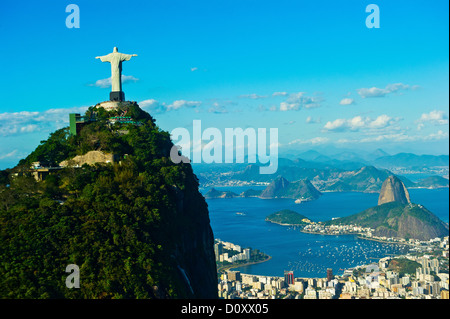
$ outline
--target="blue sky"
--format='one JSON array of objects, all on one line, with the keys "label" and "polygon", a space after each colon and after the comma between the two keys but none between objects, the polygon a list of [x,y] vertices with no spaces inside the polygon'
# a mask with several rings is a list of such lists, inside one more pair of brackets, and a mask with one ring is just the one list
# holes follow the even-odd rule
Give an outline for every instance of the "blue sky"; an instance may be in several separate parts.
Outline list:
[{"label": "blue sky", "polygon": [[[316,148],[370,150],[381,148],[391,153],[404,151],[422,154],[448,154],[449,112],[449,34],[448,1],[347,0],[343,1],[254,1],[250,0],[202,1],[125,1],[19,1],[1,1],[0,8],[0,52],[2,59],[0,118],[0,169],[13,166],[31,151],[54,130],[68,125],[68,112],[82,112],[86,107],[109,99],[109,89],[103,85],[110,74],[110,66],[97,60],[95,56],[108,54],[116,45],[120,52],[139,55],[123,65],[124,82],[123,87],[127,99],[136,101],[153,116],[162,128],[169,131],[176,127],[191,128],[193,119],[201,119],[203,127],[279,128],[279,153]],[[80,7],[80,28],[67,29],[65,8],[72,2]],[[366,28],[366,5],[376,3],[380,9],[380,29]]]}]

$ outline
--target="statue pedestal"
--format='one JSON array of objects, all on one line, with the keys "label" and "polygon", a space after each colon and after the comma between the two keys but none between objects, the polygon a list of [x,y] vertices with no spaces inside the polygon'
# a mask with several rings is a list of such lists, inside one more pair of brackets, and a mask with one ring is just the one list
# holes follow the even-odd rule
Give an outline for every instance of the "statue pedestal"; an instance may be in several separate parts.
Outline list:
[{"label": "statue pedestal", "polygon": [[125,101],[125,96],[123,91],[112,91],[114,92],[110,92],[110,101]]},{"label": "statue pedestal", "polygon": [[121,101],[123,102],[117,101],[107,101],[99,103],[94,107],[99,108],[101,107],[108,111],[115,110],[119,109],[121,107],[125,107],[132,104],[132,102],[128,101]]}]

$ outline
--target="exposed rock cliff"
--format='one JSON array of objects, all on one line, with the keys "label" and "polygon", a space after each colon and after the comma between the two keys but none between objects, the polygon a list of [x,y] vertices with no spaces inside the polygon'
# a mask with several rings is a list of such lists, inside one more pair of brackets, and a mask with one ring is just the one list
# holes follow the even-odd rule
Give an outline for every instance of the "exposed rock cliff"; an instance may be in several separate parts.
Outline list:
[{"label": "exposed rock cliff", "polygon": [[381,205],[385,203],[392,202],[398,202],[403,204],[407,204],[411,203],[410,199],[409,194],[405,186],[401,180],[395,176],[391,175],[383,182],[380,193],[378,201],[378,205]]},{"label": "exposed rock cliff", "polygon": [[62,161],[60,164],[61,167],[74,166],[81,166],[85,164],[92,165],[98,163],[112,163],[116,160],[114,154],[105,153],[101,151],[96,150],[94,151],[90,151],[83,155],[78,155],[73,158],[69,160]]}]

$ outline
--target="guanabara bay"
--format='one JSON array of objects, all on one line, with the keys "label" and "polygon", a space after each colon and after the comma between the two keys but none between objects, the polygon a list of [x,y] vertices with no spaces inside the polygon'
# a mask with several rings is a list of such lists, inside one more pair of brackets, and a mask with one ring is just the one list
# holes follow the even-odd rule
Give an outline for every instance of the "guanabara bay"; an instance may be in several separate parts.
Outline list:
[{"label": "guanabara bay", "polygon": [[[211,229],[206,202],[198,190],[199,183],[189,163],[174,164],[168,156],[173,145],[168,133],[158,128],[153,118],[135,103],[120,101],[104,102],[103,106],[113,103],[113,108],[104,108],[101,104],[89,108],[84,115],[71,114],[70,126],[54,132],[14,168],[0,171],[0,296],[4,298],[217,298],[217,281],[213,234]],[[66,265],[78,265],[82,284],[80,289],[66,289]]]}]

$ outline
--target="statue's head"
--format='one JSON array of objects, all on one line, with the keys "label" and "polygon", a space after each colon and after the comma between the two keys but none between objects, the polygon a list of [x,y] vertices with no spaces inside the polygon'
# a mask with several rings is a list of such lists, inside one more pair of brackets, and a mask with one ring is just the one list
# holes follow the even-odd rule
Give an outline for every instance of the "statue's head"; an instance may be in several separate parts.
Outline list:
[{"label": "statue's head", "polygon": [[116,47],[114,47],[113,52],[118,52],[118,48]]}]

